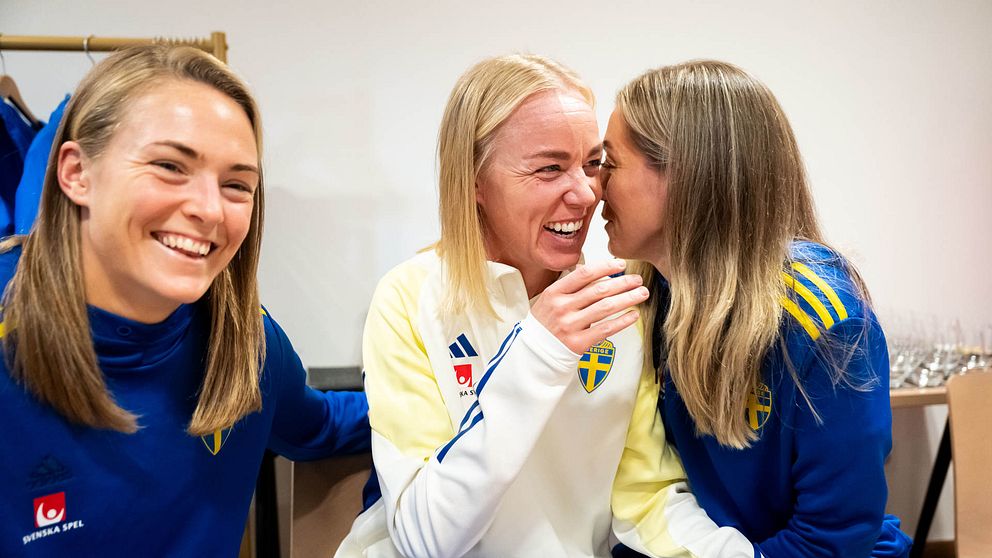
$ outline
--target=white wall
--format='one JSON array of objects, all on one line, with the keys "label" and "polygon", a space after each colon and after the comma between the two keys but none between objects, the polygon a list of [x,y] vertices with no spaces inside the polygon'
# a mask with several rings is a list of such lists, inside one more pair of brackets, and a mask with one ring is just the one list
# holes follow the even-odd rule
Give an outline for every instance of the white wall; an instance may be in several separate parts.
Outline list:
[{"label": "white wall", "polygon": [[[483,56],[520,50],[556,57],[582,74],[598,94],[600,122],[605,126],[616,88],[647,67],[710,56],[737,63],[766,81],[783,104],[798,134],[827,233],[859,264],[885,317],[912,315],[929,323],[961,318],[968,332],[992,320],[992,292],[986,280],[992,270],[992,45],[992,3],[983,0],[838,2],[763,1],[746,3],[638,1],[604,9],[602,2],[466,1],[402,2],[278,2],[177,0],[156,3],[5,0],[0,4],[0,33],[120,36],[200,36],[219,29],[228,33],[230,63],[250,81],[261,103],[266,127],[267,228],[261,274],[264,302],[290,335],[307,364],[320,367],[358,364],[364,311],[378,276],[436,238],[434,163],[436,131],[447,94],[459,74]],[[35,113],[47,113],[91,65],[82,54],[6,52],[6,64]],[[605,239],[599,226],[588,240],[591,254],[605,256]],[[950,528],[939,520],[934,533],[951,539]]]}]

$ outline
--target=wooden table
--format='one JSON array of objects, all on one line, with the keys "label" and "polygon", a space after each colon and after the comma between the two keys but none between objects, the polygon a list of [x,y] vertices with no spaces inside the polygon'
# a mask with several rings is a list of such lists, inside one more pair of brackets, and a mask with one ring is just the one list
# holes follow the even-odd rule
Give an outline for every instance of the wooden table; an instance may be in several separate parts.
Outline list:
[{"label": "wooden table", "polygon": [[944,404],[947,402],[946,393],[946,387],[940,385],[939,387],[917,388],[903,388],[895,389],[890,391],[890,401],[892,409],[899,408],[924,406],[936,404]]},{"label": "wooden table", "polygon": [[[919,521],[913,538],[914,543],[910,553],[910,558],[917,558],[922,557],[928,535],[936,510],[939,499],[949,468],[951,459],[950,430],[949,417],[945,424],[932,470]],[[925,388],[901,388],[890,391],[890,404],[893,409],[897,408],[918,407],[937,404],[947,404],[946,386]]]}]

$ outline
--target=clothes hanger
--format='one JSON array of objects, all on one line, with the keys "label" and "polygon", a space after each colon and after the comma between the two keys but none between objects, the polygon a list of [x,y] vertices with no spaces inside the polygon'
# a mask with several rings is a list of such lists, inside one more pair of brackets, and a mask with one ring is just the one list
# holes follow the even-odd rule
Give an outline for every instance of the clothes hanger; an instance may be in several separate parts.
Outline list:
[{"label": "clothes hanger", "polygon": [[4,60],[2,50],[0,50],[0,67],[2,67],[2,71],[0,71],[0,96],[11,104],[31,125],[35,129],[41,127],[41,122],[31,113],[23,99],[15,82],[11,76],[6,73],[5,58]]}]

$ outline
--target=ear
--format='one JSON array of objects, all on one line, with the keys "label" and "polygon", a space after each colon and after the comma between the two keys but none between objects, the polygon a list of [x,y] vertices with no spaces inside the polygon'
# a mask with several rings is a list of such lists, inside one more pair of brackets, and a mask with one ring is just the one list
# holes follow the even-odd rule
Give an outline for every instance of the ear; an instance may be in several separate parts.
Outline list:
[{"label": "ear", "polygon": [[485,198],[483,192],[484,190],[478,179],[477,179],[475,183],[475,187],[476,201],[478,205],[483,206],[485,205]]},{"label": "ear", "polygon": [[87,171],[90,161],[83,153],[79,144],[73,141],[69,141],[62,144],[59,150],[57,162],[57,175],[60,187],[64,194],[77,205],[84,207],[88,206],[89,180]]}]

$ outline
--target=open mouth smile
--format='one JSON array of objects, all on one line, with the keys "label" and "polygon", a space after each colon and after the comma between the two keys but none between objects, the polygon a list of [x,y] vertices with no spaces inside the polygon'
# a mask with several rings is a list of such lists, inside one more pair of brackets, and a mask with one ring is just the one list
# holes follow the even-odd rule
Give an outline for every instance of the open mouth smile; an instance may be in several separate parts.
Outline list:
[{"label": "open mouth smile", "polygon": [[215,248],[214,244],[208,241],[196,239],[174,233],[168,233],[156,232],[151,235],[160,243],[166,247],[174,251],[191,258],[198,259],[204,258]]},{"label": "open mouth smile", "polygon": [[547,223],[543,226],[544,230],[561,237],[568,238],[576,236],[583,226],[583,220],[579,220],[577,221],[557,222]]}]

